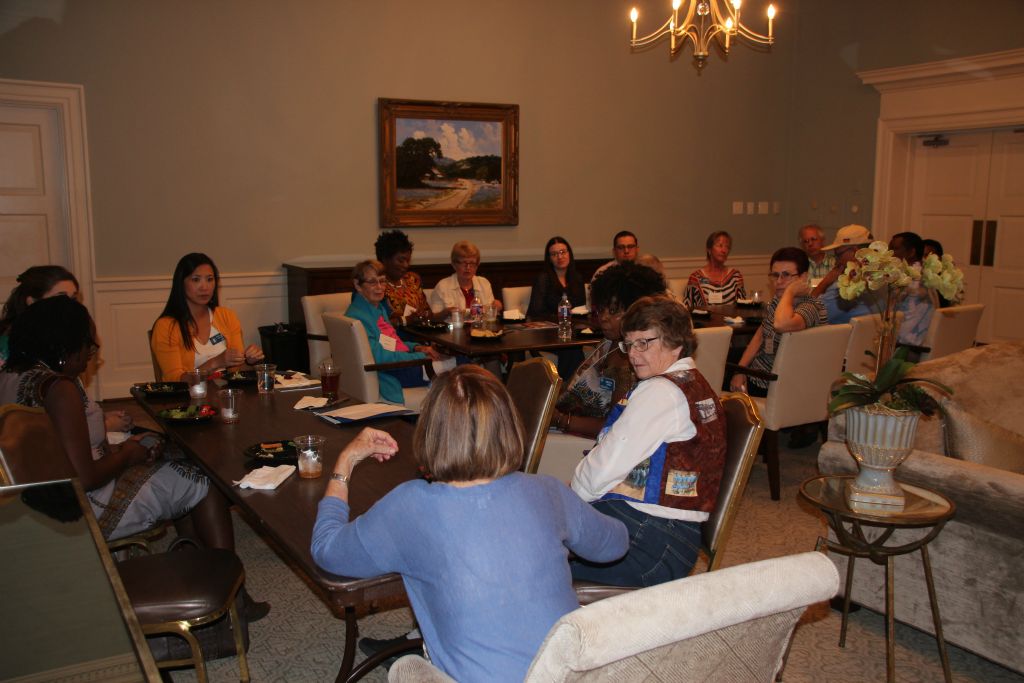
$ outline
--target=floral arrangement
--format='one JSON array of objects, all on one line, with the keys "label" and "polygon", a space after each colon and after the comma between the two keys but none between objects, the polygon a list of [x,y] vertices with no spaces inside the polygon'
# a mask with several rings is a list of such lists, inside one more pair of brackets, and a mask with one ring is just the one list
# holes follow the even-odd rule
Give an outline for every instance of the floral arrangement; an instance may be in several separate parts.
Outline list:
[{"label": "floral arrangement", "polygon": [[840,295],[849,301],[858,298],[867,290],[876,291],[886,288],[890,294],[903,290],[915,282],[919,282],[927,288],[938,291],[946,300],[959,301],[963,293],[963,272],[955,266],[952,256],[947,254],[940,259],[936,254],[929,254],[920,265],[911,265],[894,255],[885,242],[877,241],[857,251],[854,259],[847,263],[846,270],[837,280]]},{"label": "floral arrangement", "polygon": [[913,378],[905,376],[915,364],[906,360],[907,348],[901,348],[880,368],[873,381],[863,374],[846,372],[841,376],[846,382],[832,392],[832,399],[828,405],[830,416],[851,407],[879,404],[891,410],[902,411],[917,411],[929,417],[938,410],[938,404],[934,397],[917,385],[924,383],[932,385],[945,394],[951,394],[952,390],[947,386],[926,378]]}]

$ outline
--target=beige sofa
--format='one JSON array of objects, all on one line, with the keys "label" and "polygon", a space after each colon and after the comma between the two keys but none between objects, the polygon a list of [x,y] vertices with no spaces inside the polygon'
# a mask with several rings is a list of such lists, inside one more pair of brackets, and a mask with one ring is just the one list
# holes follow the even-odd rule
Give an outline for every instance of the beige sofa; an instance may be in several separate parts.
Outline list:
[{"label": "beige sofa", "polygon": [[[968,350],[918,365],[912,374],[940,381],[953,389],[953,396],[944,401],[945,417],[921,421],[912,455],[895,473],[898,480],[940,491],[956,503],[956,514],[929,548],[946,640],[1024,674],[1024,492],[1024,343],[1000,343]],[[896,558],[895,595],[896,619],[933,634],[933,626],[919,552]],[[818,465],[823,474],[856,472],[856,465],[845,444],[845,421],[841,415],[830,421],[829,439],[819,451]],[[865,560],[858,560],[851,595],[853,601],[877,611],[884,611],[884,567]],[[845,572],[846,558],[832,554],[841,573]],[[921,532],[907,531],[904,537],[917,537]],[[889,543],[898,542],[899,533]]]}]

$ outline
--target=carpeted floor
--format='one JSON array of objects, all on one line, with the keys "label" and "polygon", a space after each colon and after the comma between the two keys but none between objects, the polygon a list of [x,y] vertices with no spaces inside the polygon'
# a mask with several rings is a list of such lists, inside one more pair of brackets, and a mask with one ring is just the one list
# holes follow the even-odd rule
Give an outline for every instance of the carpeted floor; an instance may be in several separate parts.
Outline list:
[{"label": "carpeted floor", "polygon": [[[343,646],[344,626],[241,517],[236,514],[237,548],[244,562],[250,594],[272,603],[271,615],[249,627],[252,640],[249,661],[253,681],[332,681],[337,672]],[[765,466],[759,462],[753,470],[736,524],[725,550],[724,566],[812,550],[819,535],[826,533],[825,519],[798,498],[799,483],[816,474],[817,445],[798,450],[782,450],[782,501],[773,503],[769,497]],[[840,616],[823,604],[810,608],[798,627],[784,674],[784,681],[803,682],[856,683],[885,680],[885,629],[883,616],[865,609],[851,615],[846,648],[837,647]],[[907,626],[897,625],[897,681],[909,683],[926,683],[943,680],[934,638]],[[958,648],[949,647],[954,680],[991,683],[1024,683],[1024,677]],[[391,637],[405,632],[413,623],[408,609],[400,608],[374,613],[360,620],[361,636]],[[210,681],[230,681],[238,679],[237,660],[230,658],[208,663]],[[173,681],[195,681],[192,670],[173,672]],[[380,668],[363,680],[386,681],[386,673]]]}]

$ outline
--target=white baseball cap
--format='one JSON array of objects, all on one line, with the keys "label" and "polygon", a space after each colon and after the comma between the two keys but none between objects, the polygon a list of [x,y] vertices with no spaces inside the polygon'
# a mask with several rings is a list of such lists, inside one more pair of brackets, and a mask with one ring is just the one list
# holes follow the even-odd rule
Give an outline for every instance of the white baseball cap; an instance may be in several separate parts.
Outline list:
[{"label": "white baseball cap", "polygon": [[840,228],[837,232],[835,241],[830,245],[822,247],[822,251],[832,250],[846,246],[862,246],[870,244],[873,240],[870,230],[864,226],[855,224],[851,224]]}]

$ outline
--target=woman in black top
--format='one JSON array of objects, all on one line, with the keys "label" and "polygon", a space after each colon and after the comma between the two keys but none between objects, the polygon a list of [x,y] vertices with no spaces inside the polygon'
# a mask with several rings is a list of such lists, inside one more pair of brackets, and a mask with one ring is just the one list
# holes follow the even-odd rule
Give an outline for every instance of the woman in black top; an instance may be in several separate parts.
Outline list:
[{"label": "woman in black top", "polygon": [[563,293],[567,293],[572,307],[580,306],[586,303],[585,285],[584,281],[576,269],[572,248],[564,238],[556,236],[548,240],[545,250],[545,266],[536,278],[533,286],[527,315],[533,317],[555,315]]}]

